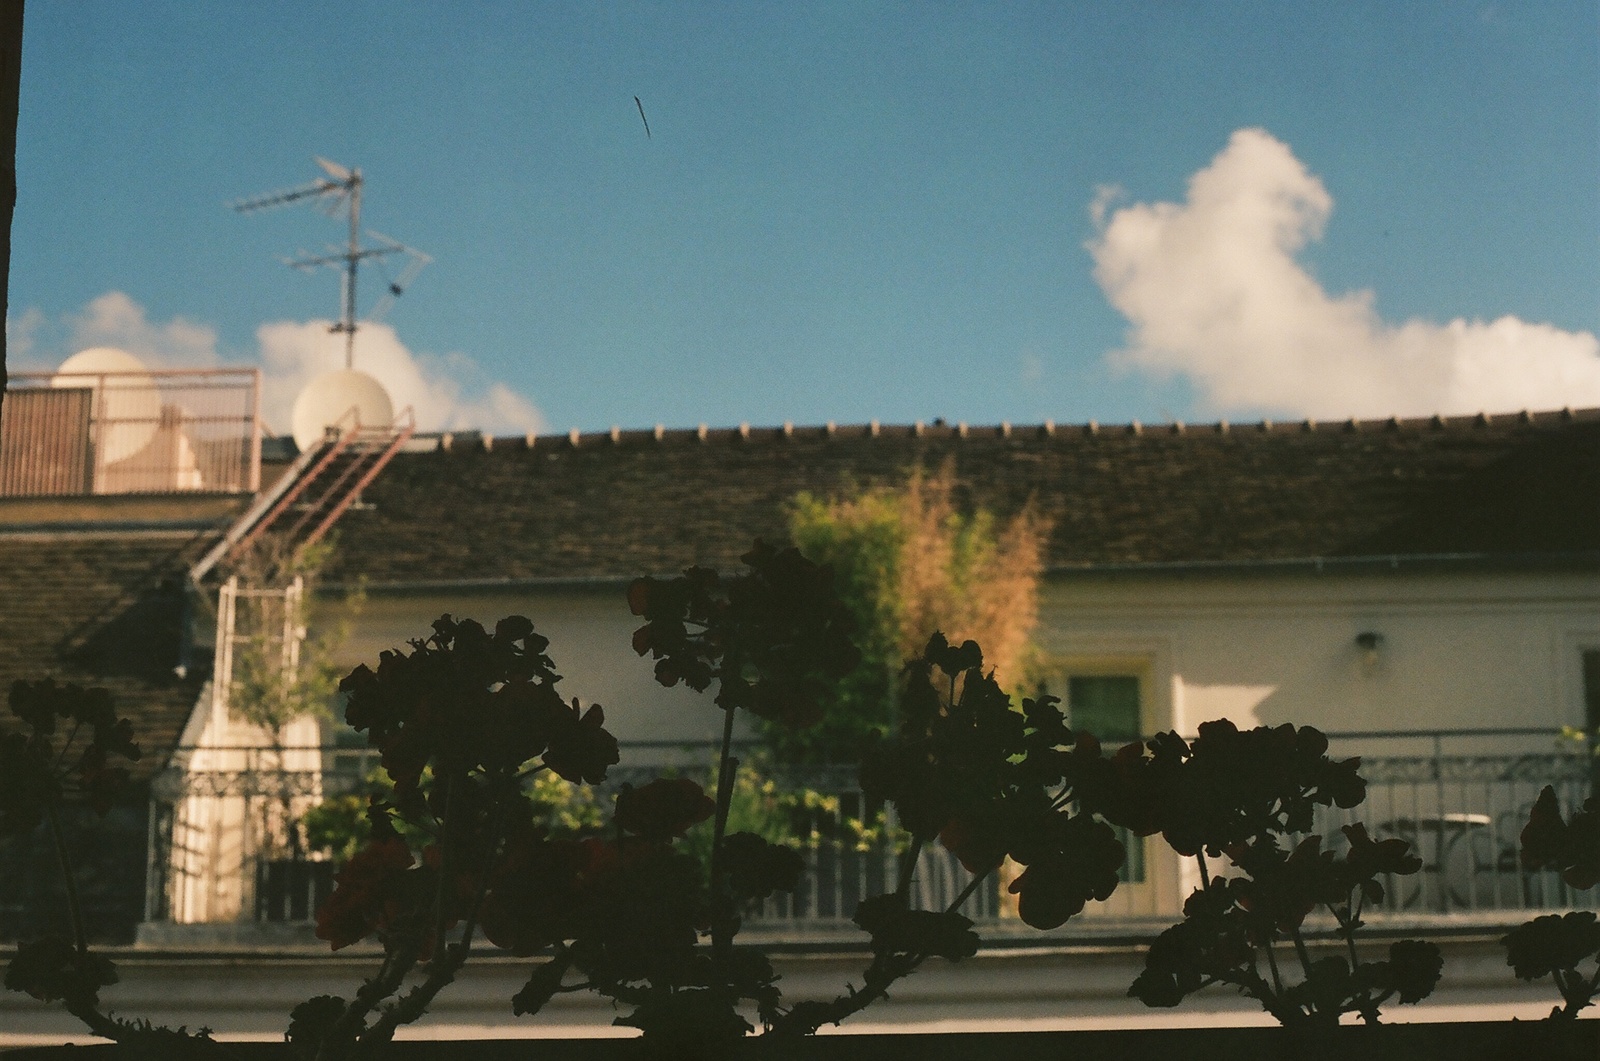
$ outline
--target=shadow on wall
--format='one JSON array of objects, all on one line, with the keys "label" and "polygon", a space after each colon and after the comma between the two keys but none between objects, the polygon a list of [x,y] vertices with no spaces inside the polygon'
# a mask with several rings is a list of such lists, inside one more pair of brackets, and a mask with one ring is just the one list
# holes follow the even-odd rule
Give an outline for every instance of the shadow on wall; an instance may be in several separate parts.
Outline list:
[{"label": "shadow on wall", "polygon": [[183,592],[178,577],[172,577],[128,601],[118,602],[118,609],[96,619],[62,641],[57,650],[60,657],[97,679],[132,678],[162,689],[179,683],[175,672],[181,650],[184,616]]}]

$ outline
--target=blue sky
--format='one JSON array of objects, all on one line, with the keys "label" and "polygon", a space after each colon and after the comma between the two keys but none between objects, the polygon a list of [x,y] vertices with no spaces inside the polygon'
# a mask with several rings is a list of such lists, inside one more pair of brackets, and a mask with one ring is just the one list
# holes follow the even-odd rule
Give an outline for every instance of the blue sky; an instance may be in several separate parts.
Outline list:
[{"label": "blue sky", "polygon": [[591,4],[340,2],[314,4],[81,1],[30,5],[26,22],[8,330],[17,367],[50,367],[84,343],[121,345],[158,364],[257,363],[268,368],[274,427],[294,389],[339,356],[319,324],[337,311],[336,275],[293,273],[278,258],[340,239],[337,222],[303,206],[241,217],[225,202],[314,179],[313,154],[363,169],[367,224],[435,258],[356,356],[432,426],[510,430],[951,419],[974,423],[1455,412],[1600,403],[1600,4],[1581,2]]}]

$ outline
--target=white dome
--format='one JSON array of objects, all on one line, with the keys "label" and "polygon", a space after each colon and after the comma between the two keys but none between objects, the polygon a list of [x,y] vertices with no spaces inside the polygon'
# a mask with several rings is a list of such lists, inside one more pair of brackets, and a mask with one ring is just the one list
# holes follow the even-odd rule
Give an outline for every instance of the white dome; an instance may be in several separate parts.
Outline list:
[{"label": "white dome", "polygon": [[95,347],[80,351],[63,361],[50,385],[57,388],[89,388],[97,391],[94,415],[99,424],[97,461],[103,466],[130,457],[148,445],[158,429],[162,411],[162,395],[143,363],[131,353],[112,347]]},{"label": "white dome", "polygon": [[292,413],[292,434],[299,449],[304,452],[322,441],[328,426],[337,425],[346,429],[352,424],[344,417],[354,408],[356,422],[365,427],[389,427],[394,416],[392,403],[386,391],[376,379],[360,371],[347,369],[327,372],[311,381],[296,398]]}]

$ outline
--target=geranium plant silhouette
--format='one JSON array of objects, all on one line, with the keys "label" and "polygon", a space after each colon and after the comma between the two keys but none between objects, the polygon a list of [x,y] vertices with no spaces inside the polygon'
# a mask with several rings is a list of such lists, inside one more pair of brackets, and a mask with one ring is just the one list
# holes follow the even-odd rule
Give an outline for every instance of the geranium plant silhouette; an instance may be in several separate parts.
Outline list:
[{"label": "geranium plant silhouette", "polygon": [[[1193,742],[1169,733],[1119,752],[1108,818],[1142,835],[1160,832],[1174,850],[1197,861],[1201,885],[1184,904],[1184,920],[1155,939],[1130,993],[1151,1006],[1174,1006],[1191,993],[1212,984],[1229,984],[1256,1000],[1283,1025],[1332,1026],[1347,1012],[1377,1024],[1383,1002],[1414,1003],[1430,994],[1439,979],[1443,960],[1436,945],[1408,939],[1391,944],[1386,961],[1362,961],[1355,943],[1365,905],[1383,900],[1383,877],[1416,873],[1423,864],[1400,839],[1373,840],[1360,823],[1344,827],[1345,851],[1324,851],[1320,835],[1293,842],[1293,836],[1311,831],[1315,806],[1356,807],[1366,796],[1358,759],[1329,760],[1327,739],[1315,729],[1285,725],[1242,731],[1226,720],[1203,724]],[[1332,914],[1347,954],[1312,958],[1303,931],[1305,919],[1320,906]],[[1278,948],[1288,943],[1300,967],[1300,980],[1292,981],[1280,966]]]},{"label": "geranium plant silhouette", "polygon": [[[1503,938],[1508,963],[1520,979],[1532,980],[1551,974],[1563,998],[1563,1005],[1553,1008],[1549,1019],[1560,1021],[1576,1019],[1580,1011],[1600,999],[1600,925],[1593,911],[1577,911],[1561,915],[1544,915],[1523,924]],[[1569,887],[1582,890],[1600,886],[1600,800],[1592,795],[1572,817],[1564,821],[1554,789],[1546,785],[1531,810],[1529,820],[1520,837],[1520,862],[1528,870],[1556,870]],[[1591,959],[1596,966],[1592,975],[1585,974],[1579,966]]]},{"label": "geranium plant silhouette", "polygon": [[10,712],[26,726],[26,732],[0,731],[0,837],[26,835],[45,822],[63,876],[71,940],[51,935],[20,943],[5,976],[5,986],[44,1001],[59,1001],[95,1034],[158,1053],[174,1053],[187,1044],[213,1045],[204,1030],[192,1036],[185,1031],[153,1028],[146,1022],[115,1019],[101,1008],[99,992],[120,980],[113,962],[91,950],[62,819],[69,805],[85,805],[98,815],[107,815],[128,778],[127,768],[116,762],[141,759],[129,720],[117,718],[109,692],[46,680],[14,682],[9,695]]},{"label": "geranium plant silhouette", "polygon": [[[853,920],[871,935],[873,956],[861,988],[826,1002],[801,1002],[772,1025],[776,1034],[806,1034],[842,1020],[885,995],[889,986],[933,956],[956,960],[975,954],[980,940],[959,909],[1008,855],[1028,868],[1013,884],[1023,920],[1038,928],[1056,928],[1094,899],[1106,899],[1116,887],[1125,852],[1111,827],[1095,816],[1092,796],[1105,762],[1097,742],[1072,735],[1052,697],[1023,701],[1023,713],[1013,711],[1010,697],[984,672],[981,648],[972,640],[954,647],[936,633],[920,656],[904,668],[899,732],[866,749],[860,775],[863,792],[893,804],[911,843],[903,855],[896,892],[861,901]],[[910,907],[910,885],[922,848],[936,840],[953,852],[973,876],[945,910],[922,911]]]},{"label": "geranium plant silhouette", "polygon": [[[804,867],[799,854],[753,834],[725,832],[737,762],[731,755],[735,713],[742,709],[794,726],[814,721],[856,659],[847,614],[833,592],[831,574],[798,556],[759,544],[745,558],[749,572],[729,578],[697,568],[671,580],[640,579],[629,590],[630,605],[645,621],[633,644],[656,660],[657,680],[715,692],[725,719],[715,800],[690,779],[661,779],[618,793],[608,834],[582,839],[552,837],[539,827],[525,789],[531,777],[548,770],[571,782],[598,783],[619,756],[600,709],[563,701],[545,643],[525,618],[502,619],[492,635],[474,623],[440,619],[430,640],[413,644],[410,654],[385,653],[376,671],[360,667],[344,681],[347,720],[379,748],[394,792],[372,803],[372,840],[346,864],[318,918],[318,933],[336,947],[376,934],[386,948],[383,969],[350,1000],[318,997],[296,1009],[289,1037],[309,1056],[335,1058],[390,1038],[397,1026],[419,1016],[467,957],[475,930],[516,956],[546,955],[511,1002],[516,1015],[536,1013],[558,993],[592,990],[630,1008],[617,1022],[642,1029],[647,1047],[664,1056],[717,1054],[752,1029],[742,1006],[770,1025],[782,1014],[776,974],[766,956],[733,945],[749,903],[797,884]],[[690,827],[710,818],[715,835],[708,867],[677,846]],[[401,993],[407,972],[425,962],[425,978]]]},{"label": "geranium plant silhouette", "polygon": [[[490,935],[507,886],[507,866],[519,866],[524,847],[537,841],[533,806],[526,792],[531,777],[546,769],[571,782],[599,782],[618,759],[617,741],[604,728],[603,708],[563,701],[545,640],[525,617],[506,617],[490,632],[474,621],[436,620],[431,637],[412,642],[410,652],[384,652],[375,671],[362,664],[341,682],[347,722],[381,752],[381,763],[393,786],[386,798],[373,798],[369,812],[371,839],[342,867],[331,895],[317,913],[317,935],[338,949],[375,934],[386,952],[380,971],[349,1000],[324,995],[299,1006],[292,1015],[289,1039],[306,1057],[347,1057],[356,1045],[387,1041],[399,1026],[417,1018],[466,961],[479,925]],[[406,978],[420,961],[428,963],[425,979],[396,997]]]}]

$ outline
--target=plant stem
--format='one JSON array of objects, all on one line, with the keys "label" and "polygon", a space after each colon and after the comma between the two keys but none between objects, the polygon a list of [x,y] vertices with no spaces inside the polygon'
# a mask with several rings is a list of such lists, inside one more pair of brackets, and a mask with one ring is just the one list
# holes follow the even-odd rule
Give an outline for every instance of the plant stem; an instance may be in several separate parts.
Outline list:
[{"label": "plant stem", "polygon": [[[883,953],[876,956],[864,974],[863,989],[827,1003],[802,1003],[772,1023],[769,1034],[786,1035],[809,1035],[825,1024],[837,1024],[881,997],[886,997],[888,987],[897,980],[915,971],[928,958],[927,954],[903,954]],[[1003,857],[989,870],[974,875],[962,891],[946,908],[947,913],[956,912],[971,896],[980,884],[1003,865]]]},{"label": "plant stem", "polygon": [[[1379,1017],[1379,1008],[1383,999],[1371,999],[1369,989],[1364,989],[1361,995],[1356,996],[1356,1009],[1365,1024],[1374,1025],[1381,1023]],[[1360,918],[1357,912],[1347,924],[1335,909],[1330,904],[1329,909],[1345,928],[1344,935],[1347,946],[1352,974],[1359,970],[1361,964],[1354,941],[1354,922]]]},{"label": "plant stem", "polygon": [[956,912],[974,894],[978,887],[990,874],[998,872],[1004,863],[1004,856],[993,867],[982,873],[974,874],[965,887],[946,908],[946,912]]},{"label": "plant stem", "polygon": [[[1340,923],[1346,941],[1352,973],[1359,969],[1361,964],[1354,940],[1354,934],[1360,922],[1365,903],[1365,893],[1358,888],[1354,899],[1348,906],[1348,916],[1341,915],[1339,911],[1329,903],[1327,908]],[[1364,995],[1358,1010],[1364,1022],[1369,1025],[1381,1024],[1379,1013],[1380,1005],[1390,996],[1386,994],[1376,999]]]},{"label": "plant stem", "polygon": [[468,957],[475,923],[469,920],[461,943],[445,948],[444,953],[430,962],[428,975],[422,983],[417,985],[385,1009],[377,1021],[360,1035],[360,1043],[366,1044],[390,1041],[399,1025],[412,1023],[424,1014],[428,1006],[441,990],[450,984]]},{"label": "plant stem", "polygon": [[70,1014],[80,1020],[95,1035],[115,1041],[121,1040],[125,1030],[115,1021],[93,1005],[82,999],[66,999],[63,1004]]},{"label": "plant stem", "polygon": [[1281,995],[1283,991],[1283,985],[1278,965],[1276,960],[1271,941],[1269,939],[1264,947],[1270,971],[1272,976],[1275,995]]},{"label": "plant stem", "polygon": [[316,1061],[336,1061],[350,1053],[346,1044],[353,1044],[367,1014],[380,1002],[395,992],[417,960],[418,947],[414,944],[400,945],[388,952],[377,976],[363,983],[356,995],[325,1036],[316,1057]]},{"label": "plant stem", "polygon": [[895,894],[903,901],[907,899],[914,872],[924,843],[921,837],[913,835],[911,844],[906,852],[902,855],[899,876]]},{"label": "plant stem", "polygon": [[1353,925],[1355,920],[1353,916],[1348,918],[1331,904],[1324,904],[1329,912],[1334,916],[1339,925],[1341,930],[1340,934],[1345,940],[1352,972],[1359,968],[1361,963],[1357,952],[1353,936],[1354,930]]},{"label": "plant stem", "polygon": [[[732,758],[731,750],[736,708],[731,704],[724,708],[725,716],[718,766],[718,780],[710,868],[710,885],[713,895],[719,899],[731,898],[727,893],[723,869],[723,842],[730,810],[738,761]],[[725,960],[732,944],[725,919],[718,917],[712,921],[713,954],[719,962]]]},{"label": "plant stem", "polygon": [[450,832],[454,788],[458,777],[452,771],[445,779],[445,802],[438,842],[440,847],[440,864],[434,899],[434,923],[432,941],[434,953],[439,953],[445,949],[444,936],[449,911],[445,896],[451,882],[451,852],[453,837]]},{"label": "plant stem", "polygon": [[[1564,987],[1562,991],[1567,1005],[1560,1012],[1564,1018],[1576,1019],[1581,1010],[1593,1004],[1596,996],[1600,991],[1600,967],[1597,967],[1595,978],[1586,981],[1582,974],[1574,967],[1570,972],[1570,983],[1573,991],[1569,995]],[[1560,971],[1555,973],[1559,977]]]},{"label": "plant stem", "polygon": [[64,741],[54,761],[49,768],[53,772],[60,766],[77,735],[82,724],[81,721],[75,721],[72,729]]},{"label": "plant stem", "polygon": [[[51,800],[45,803],[45,814],[52,842],[62,874],[74,946],[78,955],[87,956],[89,951],[80,895],[76,884],[74,871],[55,802]],[[114,1041],[120,1041],[127,1037],[129,1029],[100,1010],[93,997],[69,996],[62,1001],[67,1012],[79,1020],[95,1035]],[[196,1038],[197,1043],[210,1041]]]},{"label": "plant stem", "polygon": [[718,764],[717,793],[712,856],[714,874],[730,810],[735,770],[738,764],[731,756],[731,746],[737,707],[729,706],[724,709],[725,715]]},{"label": "plant stem", "polygon": [[[386,1009],[378,1020],[360,1036],[361,1043],[384,1042],[391,1040],[397,1028],[420,1018],[440,991],[450,984],[469,956],[478,918],[492,877],[504,855],[501,832],[508,800],[503,795],[496,801],[490,833],[494,839],[495,849],[480,878],[472,904],[468,912],[459,943],[448,947],[443,945],[444,919],[442,914],[436,926],[435,946],[443,949],[430,964],[427,978]],[[441,888],[445,880],[446,861],[441,859]],[[451,789],[447,788],[446,815],[448,819]]]},{"label": "plant stem", "polygon": [[85,927],[80,899],[70,858],[67,851],[64,837],[55,803],[51,801],[46,803],[45,809],[53,844],[63,876],[68,909],[76,950],[81,955],[87,954],[88,950]]},{"label": "plant stem", "polygon": [[886,994],[888,987],[896,980],[915,970],[926,956],[884,953],[876,956],[866,971],[862,990],[838,997],[827,1003],[801,1003],[773,1022],[767,1034],[780,1037],[811,1035],[824,1024],[838,1024]]},{"label": "plant stem", "polygon": [[1199,867],[1202,885],[1203,890],[1209,891],[1211,884],[1211,880],[1208,869],[1203,850],[1196,852],[1196,857]]},{"label": "plant stem", "polygon": [[1310,979],[1310,970],[1312,963],[1300,929],[1296,928],[1292,933],[1292,938],[1298,960],[1307,979]]}]

